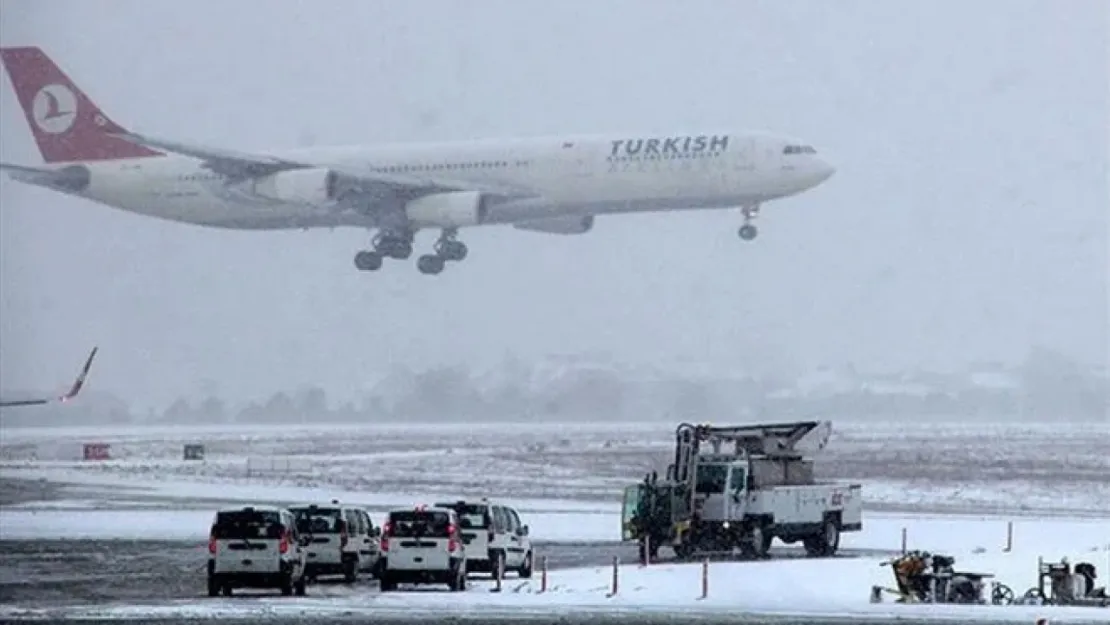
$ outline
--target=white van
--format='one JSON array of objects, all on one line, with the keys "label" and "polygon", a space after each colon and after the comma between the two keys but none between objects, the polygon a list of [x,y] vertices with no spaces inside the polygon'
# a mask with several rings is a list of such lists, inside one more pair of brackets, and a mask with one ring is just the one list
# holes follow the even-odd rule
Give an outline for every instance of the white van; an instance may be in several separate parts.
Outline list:
[{"label": "white van", "polygon": [[420,584],[447,584],[451,591],[464,591],[467,586],[467,571],[466,552],[459,531],[458,519],[453,510],[433,507],[418,506],[413,509],[394,510],[388,514],[387,520],[383,527],[380,547],[382,561],[379,574],[381,592],[394,591],[399,583]]},{"label": "white van", "polygon": [[503,559],[505,572],[515,572],[520,578],[530,578],[533,570],[533,551],[528,526],[523,524],[518,514],[513,508],[495,503],[486,498],[473,502],[460,500],[453,503],[437,502],[435,507],[453,509],[458,516],[463,540],[466,546],[468,570],[495,573],[499,560]]},{"label": "white van", "polygon": [[301,545],[292,513],[285,509],[267,506],[248,506],[240,508],[231,508],[218,511],[211,525],[207,568],[208,596],[216,596],[222,591],[225,596],[231,596],[234,588],[280,588],[283,595],[305,595],[305,570],[306,554]]},{"label": "white van", "polygon": [[335,499],[329,504],[309,504],[289,508],[296,520],[297,531],[305,541],[307,553],[306,575],[313,580],[320,576],[341,575],[348,584],[356,581],[359,573],[375,574],[379,557],[378,539],[380,534],[365,510],[354,506],[342,505]]}]

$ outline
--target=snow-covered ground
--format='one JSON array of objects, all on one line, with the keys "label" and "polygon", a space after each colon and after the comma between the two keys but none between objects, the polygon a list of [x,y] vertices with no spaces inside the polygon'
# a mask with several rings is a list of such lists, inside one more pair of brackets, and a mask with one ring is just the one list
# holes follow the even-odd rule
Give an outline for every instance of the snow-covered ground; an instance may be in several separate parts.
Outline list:
[{"label": "snow-covered ground", "polygon": [[[531,423],[527,424],[455,425],[222,426],[161,428],[5,429],[0,445],[0,472],[13,478],[28,474],[22,470],[57,469],[72,474],[110,476],[140,480],[183,480],[222,485],[290,485],[366,493],[472,496],[489,494],[516,499],[548,499],[614,501],[623,487],[653,468],[662,472],[671,456],[674,424],[569,424]],[[817,461],[821,477],[862,482],[867,504],[873,508],[1105,516],[1110,513],[1110,424],[842,424],[835,424],[833,440]],[[80,461],[83,442],[109,442],[113,460],[97,462]],[[187,443],[204,443],[208,455],[203,462],[182,460],[182,446]]]},{"label": "snow-covered ground", "polygon": [[[378,520],[387,508],[489,494],[518,508],[537,541],[608,543],[619,539],[619,493],[651,468],[663,469],[672,450],[672,424],[500,424],[495,426],[453,425],[156,428],[75,430],[5,430],[0,445],[0,478],[51,482],[50,500],[12,498],[0,511],[0,539],[129,538],[204,540],[215,508],[230,502],[292,503],[336,499],[367,506]],[[958,557],[958,568],[990,571],[1020,594],[1035,583],[1037,557],[1087,559],[1099,566],[1102,580],[1110,570],[1110,425],[841,425],[818,463],[825,477],[863,482],[867,506],[863,531],[843,536],[844,550],[899,551],[905,530],[908,547],[948,552]],[[904,615],[1028,622],[1047,614],[1054,622],[1110,620],[1110,612],[1088,609],[872,605],[867,600],[872,584],[890,585],[889,572],[876,557],[817,560],[797,559],[710,565],[710,597],[700,601],[700,565],[661,565],[642,570],[634,565],[623,567],[619,595],[607,598],[611,571],[606,568],[552,570],[547,593],[538,593],[538,581],[510,582],[503,594],[488,593],[481,583],[464,595],[428,592],[382,594],[368,590],[298,599],[188,600],[156,605],[118,605],[65,609],[68,616],[253,615],[261,609],[275,615],[346,613],[501,612],[546,614],[582,610],[720,611],[871,617]],[[113,460],[85,463],[78,458],[83,442],[110,442]],[[183,444],[204,443],[208,453],[203,462],[181,460]],[[1013,524],[1014,552],[1002,554],[1009,522]],[[28,614],[19,608],[0,608],[0,615]],[[956,510],[977,514],[936,514]]]},{"label": "snow-covered ground", "polygon": [[[88,538],[205,539],[216,505],[207,505],[204,500],[267,503],[326,501],[332,498],[364,506],[373,512],[379,524],[385,510],[438,500],[452,500],[451,495],[384,494],[290,486],[210,485],[186,480],[133,480],[114,475],[89,475],[58,469],[20,472],[27,476],[72,483],[62,488],[73,497],[9,505],[0,510],[0,539]],[[1076,544],[1110,544],[1110,518],[1064,520],[1024,516],[915,514],[867,511],[862,532],[844,534],[841,545],[851,549],[899,550],[904,529],[909,548],[931,548],[937,544],[964,551],[1004,547],[1011,523],[1014,546],[1069,549]],[[535,541],[620,541],[620,506],[618,502],[511,499],[504,500],[519,510]]]},{"label": "snow-covered ground", "polygon": [[[469,592],[462,594],[428,591],[381,593],[368,589],[338,596],[312,597],[302,598],[212,599],[184,600],[164,604],[79,606],[41,610],[17,607],[0,608],[0,615],[91,617],[225,617],[264,613],[274,616],[324,616],[339,614],[409,615],[414,618],[465,612],[528,614],[615,611],[703,613],[719,612],[850,618],[861,621],[898,617],[1033,623],[1037,617],[1049,617],[1052,622],[1110,622],[1110,610],[1066,607],[905,605],[868,603],[871,585],[892,586],[890,568],[880,566],[882,558],[869,558],[789,559],[742,563],[713,563],[708,566],[708,596],[702,599],[702,564],[659,564],[644,568],[634,564],[620,565],[618,594],[610,597],[612,568],[607,566],[549,571],[545,593],[539,574],[532,580],[507,579],[502,593],[489,593],[490,582],[475,579]],[[1026,521],[1014,552],[1003,553],[998,533],[1006,524],[995,520],[972,520],[937,517],[922,520],[908,518],[866,519],[866,532],[853,536],[853,541],[893,547],[900,541],[901,527],[907,527],[912,546],[956,555],[958,569],[991,573],[1019,596],[1036,583],[1037,557],[1089,561],[1110,569],[1110,524],[1089,522]]]}]

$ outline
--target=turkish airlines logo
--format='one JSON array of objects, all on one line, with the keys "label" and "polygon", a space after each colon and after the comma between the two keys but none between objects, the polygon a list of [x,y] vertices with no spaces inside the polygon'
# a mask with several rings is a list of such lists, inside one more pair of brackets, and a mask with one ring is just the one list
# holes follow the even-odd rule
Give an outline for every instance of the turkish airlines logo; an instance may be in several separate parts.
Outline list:
[{"label": "turkish airlines logo", "polygon": [[33,100],[32,107],[33,119],[40,130],[50,134],[58,134],[68,131],[73,125],[76,120],[77,108],[77,101],[74,92],[66,86],[58,84],[50,84],[41,88],[36,94]]}]

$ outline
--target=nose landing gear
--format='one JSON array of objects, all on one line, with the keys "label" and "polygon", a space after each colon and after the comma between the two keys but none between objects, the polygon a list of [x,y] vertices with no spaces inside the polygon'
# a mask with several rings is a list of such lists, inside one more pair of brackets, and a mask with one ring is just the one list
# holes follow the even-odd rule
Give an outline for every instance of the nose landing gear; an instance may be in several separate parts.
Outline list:
[{"label": "nose landing gear", "polygon": [[742,213],[744,217],[744,224],[738,229],[738,236],[745,241],[750,241],[755,239],[758,234],[758,229],[751,222],[758,216],[760,208],[758,204],[753,205],[742,207]]}]

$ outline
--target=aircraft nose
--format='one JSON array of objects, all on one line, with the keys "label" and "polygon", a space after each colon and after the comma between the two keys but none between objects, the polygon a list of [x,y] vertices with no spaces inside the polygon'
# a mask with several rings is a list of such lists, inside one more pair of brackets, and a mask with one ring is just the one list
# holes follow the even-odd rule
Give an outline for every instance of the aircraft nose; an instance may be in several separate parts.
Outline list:
[{"label": "aircraft nose", "polygon": [[812,169],[813,183],[815,185],[825,181],[835,173],[836,169],[832,164],[823,158],[815,157],[813,161]]}]

